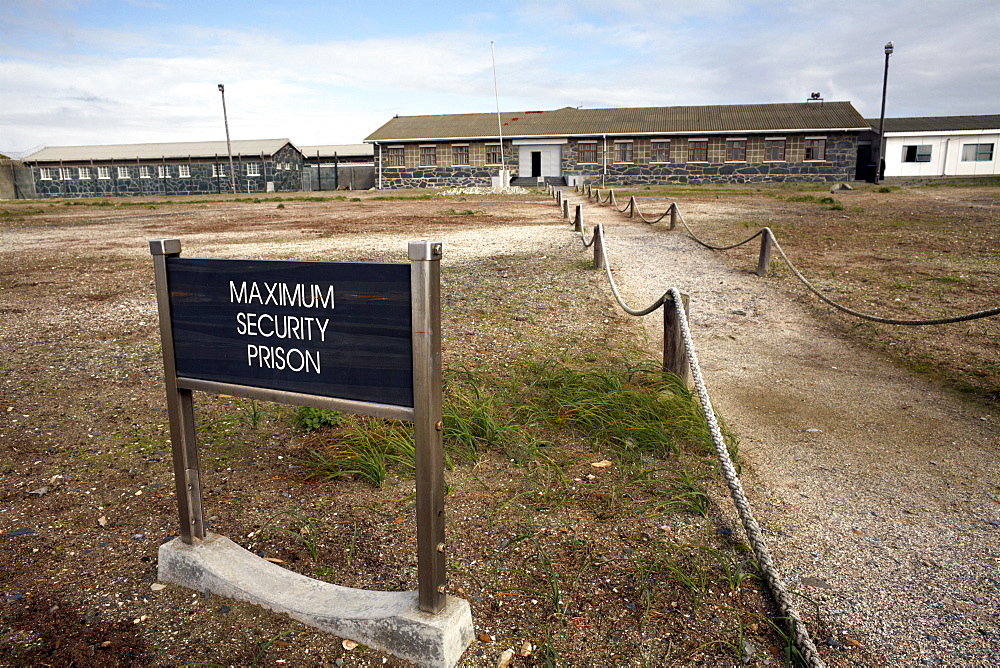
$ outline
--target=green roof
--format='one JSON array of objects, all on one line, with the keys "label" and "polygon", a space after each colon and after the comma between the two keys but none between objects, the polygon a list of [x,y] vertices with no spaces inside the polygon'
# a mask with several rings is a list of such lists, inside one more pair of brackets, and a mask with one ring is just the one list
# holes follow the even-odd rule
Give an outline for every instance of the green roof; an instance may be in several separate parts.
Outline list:
[{"label": "green roof", "polygon": [[[784,132],[869,130],[869,125],[849,102],[811,102],[805,103],[590,109],[565,108],[549,111],[505,112],[500,114],[504,138],[528,138],[613,135],[619,136],[686,134]],[[498,137],[498,119],[495,113],[416,116],[397,116],[367,137],[368,142],[475,139]]]}]

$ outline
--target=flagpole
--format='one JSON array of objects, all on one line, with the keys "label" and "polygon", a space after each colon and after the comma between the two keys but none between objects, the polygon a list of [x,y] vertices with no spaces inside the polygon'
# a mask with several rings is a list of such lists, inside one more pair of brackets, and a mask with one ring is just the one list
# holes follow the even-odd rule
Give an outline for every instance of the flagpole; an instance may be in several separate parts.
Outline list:
[{"label": "flagpole", "polygon": [[496,102],[498,129],[498,136],[500,145],[501,161],[501,174],[506,171],[505,159],[502,140],[502,126],[500,110],[498,89],[495,58],[495,50],[494,41],[491,40],[491,51]]}]

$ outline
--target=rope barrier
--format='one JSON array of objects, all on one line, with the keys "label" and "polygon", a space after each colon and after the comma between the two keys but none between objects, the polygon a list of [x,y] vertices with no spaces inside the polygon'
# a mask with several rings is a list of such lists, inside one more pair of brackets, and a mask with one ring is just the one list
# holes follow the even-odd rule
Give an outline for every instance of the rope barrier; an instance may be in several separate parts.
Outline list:
[{"label": "rope barrier", "polygon": [[[647,219],[638,207],[637,203],[633,205],[633,210],[638,216],[641,221],[648,224],[655,224],[661,221],[666,217],[669,216],[676,206],[673,202],[670,207],[668,207],[667,211],[662,214],[658,217],[652,220]],[[635,198],[633,197],[633,202],[635,202]]]},{"label": "rope barrier", "polygon": [[793,265],[771,232],[771,242],[788,267],[801,282],[814,294],[823,301],[836,309],[848,314],[865,320],[884,324],[910,326],[920,326],[946,324],[961,322],[982,318],[1000,315],[1000,307],[979,311],[958,316],[932,319],[896,319],[880,317],[863,313],[842,305],[828,298],[812,285]]},{"label": "rope barrier", "polygon": [[[956,323],[1000,315],[1000,307],[949,317],[922,319],[899,319],[882,317],[864,313],[843,305],[829,298],[813,285],[794,265],[781,247],[770,228],[765,227],[744,240],[728,245],[713,245],[699,238],[686,222],[678,207],[674,202],[671,206],[689,236],[698,244],[711,250],[720,251],[734,249],[747,243],[762,235],[767,235],[769,240],[789,269],[802,284],[822,301],[839,311],[867,321],[883,324],[905,326],[924,326]],[[640,219],[649,224],[655,224],[671,213],[671,209],[653,221],[647,220],[637,206],[635,198],[631,197],[629,205],[624,209],[619,208],[614,200],[614,192],[612,188],[609,199],[622,214],[629,209],[638,215]]]},{"label": "rope barrier", "polygon": [[632,308],[623,299],[613,276],[608,260],[602,225],[596,225],[590,243],[585,240],[585,233],[578,232],[585,248],[599,241],[601,260],[613,294],[618,305],[627,313],[634,316],[643,316],[655,311],[669,302],[676,311],[676,320],[679,324],[684,346],[700,405],[710,433],[723,476],[726,482],[749,543],[752,547],[757,564],[774,599],[787,622],[794,641],[807,665],[813,668],[824,668],[824,664],[811,638],[771,557],[761,530],[752,512],[733,464],[719,426],[701,371],[684,308],[683,297],[676,288],[670,288],[646,308]]}]

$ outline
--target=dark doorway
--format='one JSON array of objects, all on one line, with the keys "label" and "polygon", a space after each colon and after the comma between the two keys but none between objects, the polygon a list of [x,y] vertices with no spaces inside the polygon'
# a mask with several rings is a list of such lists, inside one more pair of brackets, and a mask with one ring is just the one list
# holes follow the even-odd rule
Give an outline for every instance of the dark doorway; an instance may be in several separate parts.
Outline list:
[{"label": "dark doorway", "polygon": [[541,161],[541,152],[531,152],[531,177],[538,177],[542,176]]},{"label": "dark doorway", "polygon": [[874,181],[874,166],[872,163],[872,146],[863,144],[858,146],[855,179],[872,182]]}]

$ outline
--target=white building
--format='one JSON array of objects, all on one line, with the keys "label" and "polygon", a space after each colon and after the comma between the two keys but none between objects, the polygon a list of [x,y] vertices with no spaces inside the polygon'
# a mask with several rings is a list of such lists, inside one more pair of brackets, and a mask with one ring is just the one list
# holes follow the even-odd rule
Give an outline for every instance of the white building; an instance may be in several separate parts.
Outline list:
[{"label": "white building", "polygon": [[[1000,140],[1000,115],[985,115],[935,117],[885,118],[884,177],[986,176],[1000,174],[1000,161],[997,150]],[[879,119],[873,119],[872,126],[877,132]]]}]

